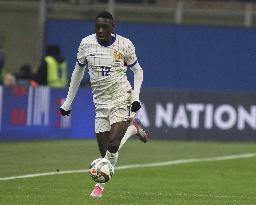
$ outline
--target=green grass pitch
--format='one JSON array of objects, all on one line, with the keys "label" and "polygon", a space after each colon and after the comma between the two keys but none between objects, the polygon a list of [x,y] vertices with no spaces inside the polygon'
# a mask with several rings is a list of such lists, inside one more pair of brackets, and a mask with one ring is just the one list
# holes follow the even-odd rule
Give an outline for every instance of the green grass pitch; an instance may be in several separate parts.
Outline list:
[{"label": "green grass pitch", "polygon": [[[26,175],[30,174],[62,171],[73,170],[83,170],[88,169],[89,163],[99,157],[96,140],[54,140],[50,141],[0,142],[0,201],[0,205],[94,205],[100,204],[111,205],[127,204],[132,205],[237,205],[256,205],[256,157],[234,159],[230,160],[195,162],[143,168],[117,169],[113,178],[106,186],[103,197],[98,199],[91,199],[89,195],[94,184],[87,172],[51,175],[9,180],[1,180],[5,177]],[[231,155],[237,155],[247,153],[256,153],[256,143],[250,142],[245,143],[231,142],[177,141],[162,141],[152,140],[145,144],[135,139],[127,142],[119,155],[118,166],[136,164],[144,164],[168,161]]]}]

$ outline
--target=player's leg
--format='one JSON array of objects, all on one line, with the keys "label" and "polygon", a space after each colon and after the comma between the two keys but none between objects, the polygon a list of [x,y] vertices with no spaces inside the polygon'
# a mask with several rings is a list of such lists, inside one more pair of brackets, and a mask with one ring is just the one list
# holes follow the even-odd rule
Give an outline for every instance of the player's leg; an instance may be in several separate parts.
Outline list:
[{"label": "player's leg", "polygon": [[112,109],[110,112],[110,124],[114,123],[112,122],[130,121],[130,125],[128,126],[126,131],[121,141],[119,146],[119,150],[120,150],[128,139],[133,136],[136,135],[140,138],[139,139],[145,143],[148,139],[148,135],[147,134],[142,127],[142,126],[139,120],[135,117],[136,113],[131,111],[130,107],[132,99],[132,94],[131,90],[126,92],[122,92],[122,96],[120,98],[124,99],[123,100],[122,104],[120,104]]},{"label": "player's leg", "polygon": [[108,131],[104,132],[96,133],[96,137],[98,145],[99,150],[102,157],[104,157],[106,154],[107,148],[109,143],[109,139],[110,131]]},{"label": "player's leg", "polygon": [[[130,103],[129,99],[129,95],[127,93],[127,99],[125,98],[123,102],[123,103],[113,107],[110,112],[109,118],[111,126],[110,137],[110,141],[107,153],[109,156],[111,152],[112,156],[113,154],[118,152],[120,144],[127,131],[129,126],[130,126],[131,120],[131,114],[129,105]],[[135,132],[131,133],[129,134],[133,135],[137,133]]]},{"label": "player's leg", "polygon": [[[117,122],[111,125],[111,130],[110,132],[108,149],[107,149],[105,158],[109,160],[111,163],[114,168],[116,164],[118,159],[118,153],[119,147],[123,137],[124,137],[127,132],[127,128],[130,126],[130,122],[129,120],[127,121]],[[133,132],[132,135],[134,134]]]},{"label": "player's leg", "polygon": [[143,132],[137,127],[141,126],[139,124],[135,124],[135,122],[134,121],[131,125],[131,121],[129,119],[121,122],[112,123],[109,138],[109,142],[106,153],[105,158],[109,160],[114,167],[115,167],[118,157],[118,152],[122,147],[127,140],[132,136],[136,134],[139,134],[139,132]]},{"label": "player's leg", "polygon": [[134,135],[137,135],[142,142],[146,143],[148,140],[148,136],[146,132],[143,128],[141,124],[140,120],[137,119],[137,118],[133,118],[131,122],[129,127],[128,127],[126,132],[124,136],[121,141],[119,148],[119,150],[120,150],[128,139]]},{"label": "player's leg", "polygon": [[102,157],[104,157],[106,152],[109,141],[109,137],[111,126],[108,118],[110,110],[108,108],[100,106],[97,106],[95,110],[96,114],[95,119],[95,129],[96,137],[98,145],[99,150]]},{"label": "player's leg", "polygon": [[[126,131],[130,124],[130,121],[128,121],[118,122],[111,125],[110,131],[105,131],[109,129],[110,128],[108,128],[106,119],[100,118],[96,118],[95,128],[97,141],[98,143],[98,147],[102,156],[103,156],[111,162],[112,166],[115,166],[116,163],[118,158],[118,151],[120,143]],[[105,187],[105,183],[96,183],[93,190],[90,195],[93,197],[101,197],[103,193]]]},{"label": "player's leg", "polygon": [[128,100],[122,104],[118,106],[112,108],[110,112],[109,118],[111,126],[110,135],[110,141],[107,152],[106,153],[106,158],[107,158],[111,159],[114,166],[116,162],[118,157],[118,150],[120,150],[126,141],[132,136],[136,134],[146,142],[147,136],[145,132],[142,128],[140,122],[136,119],[134,118],[136,113],[132,113],[130,110],[130,101]]},{"label": "player's leg", "polygon": [[[128,114],[127,116],[127,110],[122,108],[114,109],[114,112],[110,115],[111,127],[108,123],[110,122],[105,118],[96,118],[95,128],[98,145],[102,157],[105,153],[105,158],[110,160],[111,163],[114,167],[118,158],[118,151],[120,146],[121,146],[132,136],[139,133],[138,128],[139,125],[135,126],[134,119],[131,123],[131,116]],[[101,197],[104,189],[105,185],[104,183],[97,183],[94,188],[91,194],[92,197]],[[116,121],[122,121],[120,122],[114,122]],[[120,145],[120,144],[122,140],[122,145]]]},{"label": "player's leg", "polygon": [[107,149],[105,158],[109,159],[112,165],[115,166],[116,163],[118,158],[118,154],[119,146],[123,137],[124,136],[126,131],[130,124],[130,121],[124,121],[120,122],[117,122],[111,125],[111,129],[110,131],[108,148]]},{"label": "player's leg", "polygon": [[[109,141],[110,130],[111,128],[110,124],[107,118],[105,117],[98,117],[98,115],[103,116],[102,113],[104,112],[98,112],[100,111],[96,112],[95,127],[96,137],[98,145],[99,150],[102,157],[103,157],[106,155],[106,151],[108,147]],[[92,197],[101,197],[103,193],[105,185],[104,183],[96,183],[90,195]]]}]

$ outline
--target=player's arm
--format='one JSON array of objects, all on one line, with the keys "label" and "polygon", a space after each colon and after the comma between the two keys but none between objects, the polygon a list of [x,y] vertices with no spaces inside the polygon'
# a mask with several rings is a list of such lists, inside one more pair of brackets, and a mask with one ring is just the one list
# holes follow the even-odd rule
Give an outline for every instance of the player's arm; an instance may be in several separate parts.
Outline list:
[{"label": "player's arm", "polygon": [[82,79],[84,74],[85,68],[85,66],[83,65],[79,65],[79,63],[76,63],[75,67],[73,71],[69,88],[67,96],[65,101],[61,107],[60,106],[60,111],[63,116],[67,115],[68,116],[71,112],[71,106],[77,92]]},{"label": "player's arm", "polygon": [[132,95],[133,93],[133,101],[131,107],[131,111],[133,112],[137,112],[141,107],[140,99],[139,99],[141,87],[143,80],[143,71],[139,63],[137,62],[132,66],[130,66],[130,69],[133,71],[134,75],[134,89]]},{"label": "player's arm", "polygon": [[71,106],[77,92],[80,84],[82,80],[87,62],[85,55],[86,54],[85,47],[82,40],[78,49],[77,57],[77,61],[71,77],[71,80],[68,93],[65,101],[61,107],[60,106],[60,111],[63,116],[67,115],[68,116],[71,112]]},{"label": "player's arm", "polygon": [[134,44],[130,41],[127,42],[128,45],[126,49],[125,50],[125,62],[128,67],[133,71],[134,75],[134,89],[132,93],[133,94],[132,97],[133,97],[131,106],[131,110],[132,112],[136,112],[141,108],[141,104],[139,99],[140,91],[143,79],[143,71],[139,63],[138,63],[134,45],[132,45]]}]

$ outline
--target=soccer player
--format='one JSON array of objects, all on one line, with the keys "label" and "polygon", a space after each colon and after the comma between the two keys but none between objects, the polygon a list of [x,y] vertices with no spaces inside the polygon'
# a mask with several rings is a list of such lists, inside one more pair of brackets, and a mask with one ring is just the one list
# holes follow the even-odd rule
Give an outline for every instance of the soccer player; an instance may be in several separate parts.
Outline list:
[{"label": "soccer player", "polygon": [[[93,95],[93,99],[96,113],[95,120],[95,129],[99,150],[102,156],[109,160],[114,167],[118,157],[118,151],[129,138],[134,135],[138,135],[143,142],[147,142],[148,136],[141,126],[140,122],[135,117],[135,113],[142,107],[139,98],[141,85],[143,80],[143,71],[137,60],[134,46],[130,40],[114,33],[114,20],[112,16],[109,12],[103,11],[95,18],[95,34],[83,38],[78,49],[77,57],[77,61],[73,72],[67,97],[60,109],[61,115],[69,115],[71,111],[71,105],[84,74],[86,66],[88,69]],[[92,197],[101,197],[104,189],[104,184],[97,183],[94,188],[91,194]],[[134,87],[133,90],[127,78],[126,71],[128,67],[134,72]]]}]

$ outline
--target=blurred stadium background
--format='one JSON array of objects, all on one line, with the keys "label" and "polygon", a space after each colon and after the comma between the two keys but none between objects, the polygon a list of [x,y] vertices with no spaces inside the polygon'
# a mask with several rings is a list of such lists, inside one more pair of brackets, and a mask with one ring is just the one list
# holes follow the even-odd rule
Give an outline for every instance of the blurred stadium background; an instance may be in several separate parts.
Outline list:
[{"label": "blurred stadium background", "polygon": [[[21,85],[10,87],[0,86],[0,204],[54,204],[92,204],[203,204],[236,204],[243,205],[256,204],[255,162],[256,118],[256,28],[256,1],[252,0],[0,0],[0,45],[6,57],[3,73],[17,73],[22,65],[29,64],[35,69],[43,57],[46,46],[50,44],[58,44],[67,59],[69,78],[75,63],[77,49],[81,38],[94,32],[94,19],[97,13],[103,10],[107,10],[113,13],[117,21],[117,33],[127,37],[134,42],[140,64],[144,70],[144,79],[141,97],[143,104],[139,116],[143,124],[150,133],[151,141],[141,149],[142,145],[134,139],[128,142],[124,149],[120,158],[120,165],[155,163],[166,161],[185,160],[184,165],[161,168],[142,168],[139,172],[135,169],[118,171],[106,194],[108,198],[95,202],[88,198],[92,182],[83,170],[87,168],[89,162],[99,156],[94,137],[94,111],[90,89],[87,84],[88,75],[84,77],[84,81],[74,102],[72,114],[69,118],[62,118],[57,111],[67,92],[67,88],[59,89],[42,86],[32,87]],[[221,162],[202,162],[195,164],[186,164],[186,160],[216,157],[233,160]],[[54,172],[53,176],[37,177],[9,181],[8,177]],[[76,170],[74,175],[54,175],[68,170]],[[123,191],[119,189],[119,184],[123,185]],[[133,74],[128,73],[130,81]],[[86,199],[82,198],[86,192]]]}]

